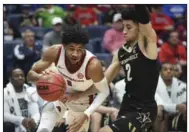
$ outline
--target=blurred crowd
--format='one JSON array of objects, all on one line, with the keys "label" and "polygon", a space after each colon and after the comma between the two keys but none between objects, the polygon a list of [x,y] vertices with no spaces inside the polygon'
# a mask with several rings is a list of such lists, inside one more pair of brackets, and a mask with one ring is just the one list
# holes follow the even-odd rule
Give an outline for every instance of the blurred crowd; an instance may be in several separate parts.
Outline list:
[{"label": "blurred crowd", "polygon": [[[124,42],[124,36],[122,32],[123,28],[121,14],[122,9],[134,6],[132,5],[100,5],[96,4],[90,5],[38,5],[32,4],[34,5],[4,5],[3,12],[3,33],[4,37],[3,52],[3,83],[5,88],[20,87],[25,86],[23,95],[28,92],[33,96],[32,91],[26,90],[29,86],[25,80],[25,76],[26,76],[33,63],[40,59],[41,55],[46,48],[55,44],[61,44],[62,39],[61,35],[65,28],[76,24],[80,24],[88,32],[90,40],[88,44],[86,44],[86,48],[97,56],[101,61],[105,68],[111,63],[112,56],[118,48],[119,49]],[[179,112],[184,113],[187,108],[181,105],[184,101],[186,104],[186,97],[184,97],[180,100],[177,98],[186,94],[187,56],[187,5],[154,5],[147,5],[151,14],[151,22],[153,27],[157,34],[158,38],[157,42],[159,55],[158,58],[161,65],[160,73],[160,77],[165,86],[173,89],[178,86],[177,90],[178,94],[167,94],[162,97],[164,103],[159,102],[159,98],[157,97],[158,108],[160,114],[160,109],[169,113],[174,113]],[[119,76],[113,81],[110,89],[111,93],[104,106],[101,108],[91,116],[91,125],[90,132],[96,132],[102,126],[116,119],[117,114],[124,92],[124,88],[125,84],[124,79],[124,73],[122,69]],[[35,122],[35,117],[40,111],[33,111],[31,107],[40,110],[40,104],[34,96],[32,101],[29,99],[26,101],[21,100],[21,102],[28,104],[27,108],[23,106],[23,111],[26,109],[30,110],[28,114],[16,113],[15,102],[11,102],[16,96],[22,97],[21,94],[5,99],[6,110],[4,112],[9,111],[4,119],[8,122],[12,122],[16,127],[22,124],[23,128],[15,129],[14,130],[18,131],[24,130],[24,124],[29,121],[31,125]],[[177,111],[171,111],[168,109],[163,109],[162,106],[170,102],[178,107]],[[167,129],[168,129],[175,130],[170,124],[168,128],[165,128],[169,125],[158,121],[157,126],[165,130],[160,130],[162,132]],[[174,79],[177,82],[181,82],[181,86],[176,83],[169,83],[169,81]],[[6,90],[4,95],[10,96],[8,91]],[[20,74],[22,82],[18,82]],[[11,124],[4,124],[10,128]],[[9,102],[13,105],[8,107]],[[167,91],[167,93],[171,93],[171,90]],[[13,112],[10,110],[14,108]],[[168,97],[169,101],[166,102]],[[11,132],[10,129],[7,131]]]}]

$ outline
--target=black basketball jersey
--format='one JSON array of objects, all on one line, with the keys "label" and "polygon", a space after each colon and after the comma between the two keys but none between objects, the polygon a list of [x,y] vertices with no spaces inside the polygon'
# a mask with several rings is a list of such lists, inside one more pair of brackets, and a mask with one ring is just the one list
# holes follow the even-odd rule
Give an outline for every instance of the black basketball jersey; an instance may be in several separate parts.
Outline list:
[{"label": "black basketball jersey", "polygon": [[144,102],[155,102],[154,97],[157,85],[159,74],[159,68],[158,61],[156,60],[152,60],[143,55],[137,43],[133,48],[133,49],[127,44],[123,45],[119,50],[118,53],[118,57],[121,65],[124,69],[125,73],[126,90],[126,94],[124,96],[123,101],[126,100],[125,98],[129,99],[134,100],[139,103]]}]

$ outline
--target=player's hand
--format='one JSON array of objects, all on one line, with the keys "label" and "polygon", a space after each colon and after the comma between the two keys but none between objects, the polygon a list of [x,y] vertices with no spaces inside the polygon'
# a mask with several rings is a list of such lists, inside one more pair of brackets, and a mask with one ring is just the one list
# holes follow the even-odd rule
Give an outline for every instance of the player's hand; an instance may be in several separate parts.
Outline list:
[{"label": "player's hand", "polygon": [[65,123],[65,119],[63,118],[61,119],[60,120],[56,122],[55,127],[60,127],[61,125],[61,124]]},{"label": "player's hand", "polygon": [[82,113],[78,116],[77,117],[73,122],[72,124],[68,126],[68,128],[67,132],[75,132],[79,130],[82,126],[84,124],[85,120],[88,120],[88,116],[84,113]]},{"label": "player's hand", "polygon": [[54,72],[50,69],[45,69],[47,70],[42,71],[42,75],[47,75],[51,73],[52,72]]},{"label": "player's hand", "polygon": [[36,124],[34,120],[35,119],[29,118],[28,121],[28,128],[36,128]]}]

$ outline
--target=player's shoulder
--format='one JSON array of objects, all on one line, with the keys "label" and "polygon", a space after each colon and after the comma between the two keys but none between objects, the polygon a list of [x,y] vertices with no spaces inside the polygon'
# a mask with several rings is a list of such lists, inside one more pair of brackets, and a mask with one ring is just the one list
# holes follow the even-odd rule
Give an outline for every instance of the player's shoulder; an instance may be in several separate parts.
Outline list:
[{"label": "player's shoulder", "polygon": [[88,56],[95,56],[92,52],[86,49],[85,49],[87,57]]},{"label": "player's shoulder", "polygon": [[54,60],[57,56],[57,55],[60,50],[62,46],[61,44],[56,44],[58,45],[54,45],[50,47],[46,50],[43,52],[43,58],[50,59]]},{"label": "player's shoulder", "polygon": [[54,52],[58,52],[59,50],[62,46],[62,44],[55,44],[57,45],[50,46],[45,52],[51,53],[52,55],[52,51],[54,54]]},{"label": "player's shoulder", "polygon": [[93,57],[93,59],[89,61],[88,68],[87,66],[88,70],[92,71],[95,70],[102,68],[101,62],[97,59],[99,58]]}]

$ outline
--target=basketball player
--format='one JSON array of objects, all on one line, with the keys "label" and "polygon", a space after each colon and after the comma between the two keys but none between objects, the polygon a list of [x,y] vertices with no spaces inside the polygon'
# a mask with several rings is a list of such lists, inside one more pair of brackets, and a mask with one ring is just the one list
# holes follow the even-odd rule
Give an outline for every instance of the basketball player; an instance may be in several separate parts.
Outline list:
[{"label": "basketball player", "polygon": [[126,94],[124,94],[123,100],[120,109],[117,120],[110,124],[102,128],[101,128],[99,132],[145,132],[148,128],[152,126],[153,123],[156,118],[157,108],[156,103],[154,99],[154,95],[155,93],[158,80],[159,69],[158,68],[157,57],[156,34],[152,27],[150,20],[149,13],[144,5],[135,5],[135,8],[129,8],[125,9],[122,13],[122,17],[123,21],[125,38],[127,42],[120,48],[113,58],[112,64],[107,68],[106,76],[109,82],[116,76],[122,66],[126,74],[125,80],[127,85],[126,86]]},{"label": "basketball player", "polygon": [[[88,41],[88,37],[84,30],[78,26],[73,26],[64,31],[62,41],[63,44],[59,45],[55,45],[47,49],[40,60],[34,64],[28,75],[28,80],[32,81],[36,81],[43,77],[41,73],[46,69],[54,62],[58,71],[64,78],[66,82],[66,93],[69,94],[73,93],[77,91],[85,91],[89,88],[94,85],[99,92],[99,93],[91,105],[89,105],[91,100],[88,96],[83,97],[76,100],[68,101],[70,102],[65,103],[67,107],[71,110],[75,111],[82,112],[71,124],[69,124],[68,132],[78,132],[79,129],[83,124],[86,120],[89,120],[90,115],[95,111],[97,107],[101,105],[108,95],[109,95],[108,84],[107,80],[103,73],[101,64],[99,60],[90,52],[85,49],[84,46]],[[38,128],[38,132],[51,132],[54,127],[56,122],[61,118],[62,118],[65,113],[66,109],[64,104],[60,101],[56,101],[52,103],[49,103],[43,110],[40,124]],[[87,131],[88,128],[86,129],[81,132]]]}]

